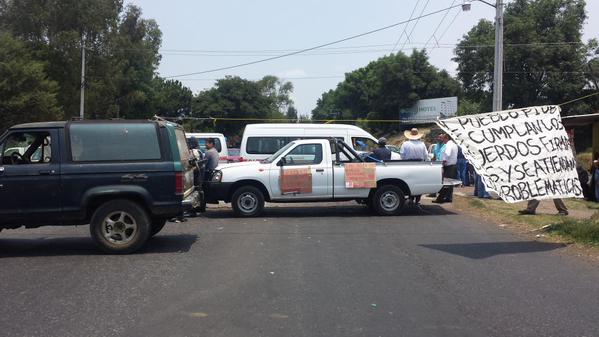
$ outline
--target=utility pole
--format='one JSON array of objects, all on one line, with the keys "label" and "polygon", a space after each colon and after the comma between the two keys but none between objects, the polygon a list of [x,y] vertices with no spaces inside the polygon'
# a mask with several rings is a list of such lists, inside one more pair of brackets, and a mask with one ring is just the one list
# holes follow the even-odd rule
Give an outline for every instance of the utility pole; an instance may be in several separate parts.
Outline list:
[{"label": "utility pole", "polygon": [[502,110],[502,97],[503,75],[503,24],[504,26],[503,17],[503,0],[496,0],[495,42],[494,71],[493,98],[493,111],[498,111]]},{"label": "utility pole", "polygon": [[84,120],[84,107],[85,85],[85,41],[83,37],[82,36],[81,43],[81,78],[80,99],[80,119]]},{"label": "utility pole", "polygon": [[495,28],[495,44],[494,67],[493,94],[493,111],[498,111],[502,110],[502,99],[503,77],[503,29],[504,23],[503,19],[504,9],[503,11],[504,4],[504,0],[497,0],[495,5],[485,0],[463,0],[462,9],[464,11],[469,11],[471,8],[471,1],[478,1],[495,8],[496,9]]}]

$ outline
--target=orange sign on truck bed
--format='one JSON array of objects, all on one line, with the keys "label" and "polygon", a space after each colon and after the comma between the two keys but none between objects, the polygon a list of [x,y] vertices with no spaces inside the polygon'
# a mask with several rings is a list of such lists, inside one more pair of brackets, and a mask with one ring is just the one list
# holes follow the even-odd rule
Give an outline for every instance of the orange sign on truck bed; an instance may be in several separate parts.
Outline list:
[{"label": "orange sign on truck bed", "polygon": [[346,188],[376,188],[376,163],[344,163],[345,173],[345,182]]}]

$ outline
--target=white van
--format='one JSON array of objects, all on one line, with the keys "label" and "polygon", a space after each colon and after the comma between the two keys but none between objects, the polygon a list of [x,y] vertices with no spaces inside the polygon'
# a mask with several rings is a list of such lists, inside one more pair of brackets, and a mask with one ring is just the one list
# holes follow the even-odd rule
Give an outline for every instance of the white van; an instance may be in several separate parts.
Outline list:
[{"label": "white van", "polygon": [[199,145],[199,149],[203,154],[206,150],[206,140],[209,138],[213,138],[215,142],[215,147],[219,154],[219,162],[228,162],[228,149],[227,145],[226,140],[223,134],[219,133],[186,133],[186,137],[188,141],[193,137],[197,139]]},{"label": "white van", "polygon": [[342,140],[346,143],[351,145],[358,152],[368,152],[377,147],[377,140],[370,134],[357,126],[341,124],[301,124],[267,123],[265,124],[250,124],[245,127],[241,144],[240,155],[244,160],[261,160],[266,158],[273,154],[288,143],[294,140],[305,139],[312,139],[334,137]]}]

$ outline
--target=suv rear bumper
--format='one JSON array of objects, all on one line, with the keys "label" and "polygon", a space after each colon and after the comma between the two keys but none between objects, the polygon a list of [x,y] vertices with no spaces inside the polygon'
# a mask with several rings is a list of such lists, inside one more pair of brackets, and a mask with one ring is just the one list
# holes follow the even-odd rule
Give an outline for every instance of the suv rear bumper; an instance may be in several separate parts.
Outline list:
[{"label": "suv rear bumper", "polygon": [[170,218],[178,216],[193,209],[201,206],[203,198],[203,191],[194,191],[184,199],[176,203],[156,204],[152,207],[152,211],[153,215],[157,216]]},{"label": "suv rear bumper", "polygon": [[200,207],[201,204],[203,199],[203,191],[199,191],[195,190],[197,191],[192,192],[189,196],[182,201],[183,210],[184,212],[189,211],[195,208]]}]

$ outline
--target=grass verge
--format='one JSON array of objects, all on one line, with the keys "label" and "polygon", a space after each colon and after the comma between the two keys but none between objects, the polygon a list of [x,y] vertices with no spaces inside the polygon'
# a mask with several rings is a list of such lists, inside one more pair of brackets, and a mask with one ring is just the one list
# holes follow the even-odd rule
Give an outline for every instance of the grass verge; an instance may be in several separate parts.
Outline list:
[{"label": "grass verge", "polygon": [[566,218],[547,227],[546,231],[552,234],[556,234],[573,239],[577,242],[595,246],[599,246],[599,221],[592,219],[585,219],[581,220]]},{"label": "grass verge", "polygon": [[599,247],[599,204],[578,199],[572,199],[564,200],[572,216],[561,216],[547,212],[556,212],[551,202],[545,201],[545,208],[538,211],[536,215],[519,215],[518,210],[525,208],[525,203],[509,204],[501,200],[483,199],[461,196],[454,199],[454,205],[460,210],[497,223],[513,225],[525,232],[547,233],[559,241],[569,241]]}]

